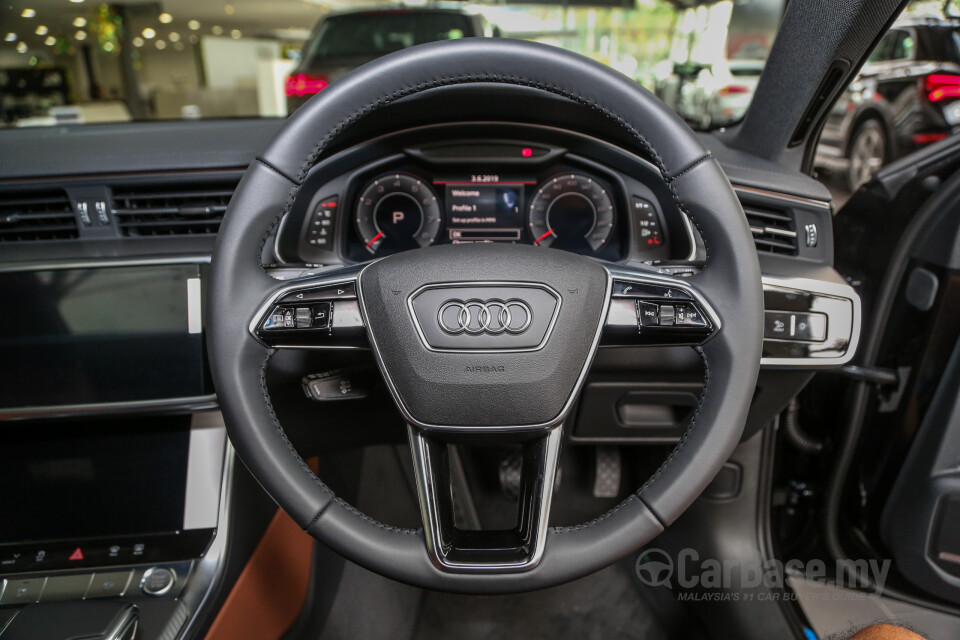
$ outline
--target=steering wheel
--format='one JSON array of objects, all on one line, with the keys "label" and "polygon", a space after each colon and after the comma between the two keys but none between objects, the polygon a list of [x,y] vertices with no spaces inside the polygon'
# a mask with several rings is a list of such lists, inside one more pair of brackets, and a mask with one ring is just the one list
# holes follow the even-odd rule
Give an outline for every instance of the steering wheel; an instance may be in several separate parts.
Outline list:
[{"label": "steering wheel", "polygon": [[[234,449],[271,497],[307,532],[350,560],[384,576],[426,588],[467,593],[506,593],[547,587],[594,572],[646,544],[682,513],[720,470],[740,438],[759,371],[762,337],[762,291],[756,251],[742,209],[724,173],[686,124],[647,91],[611,69],[561,49],[520,41],[477,38],[423,45],[383,57],[342,78],[296,112],[246,172],[223,220],[213,257],[206,311],[209,356],[219,400]],[[403,98],[435,90],[456,91],[480,83],[492,94],[521,87],[566,99],[609,120],[619,133],[611,143],[654,162],[676,205],[698,227],[706,247],[706,264],[693,276],[679,279],[642,265],[609,264],[565,252],[531,246],[492,244],[427,247],[285,283],[269,277],[261,265],[262,246],[296,197],[309,172],[348,128],[374,112]],[[622,297],[624,281],[646,291],[673,291],[702,314],[705,328],[693,345],[704,361],[705,382],[688,427],[666,460],[646,483],[616,507],[592,521],[573,527],[550,527],[548,521],[563,427],[590,367],[604,328],[637,301]],[[362,331],[407,425],[424,525],[419,530],[401,529],[378,522],[341,500],[312,472],[289,441],[273,409],[265,380],[268,362],[279,347],[346,347]],[[455,526],[447,456],[448,444],[505,444],[520,444],[523,457],[518,526],[511,531],[462,531]],[[303,312],[326,316],[324,331],[301,331],[294,340],[269,339],[271,327],[300,320],[290,300],[318,301]],[[666,332],[642,332],[635,314],[626,321],[655,345]]]}]

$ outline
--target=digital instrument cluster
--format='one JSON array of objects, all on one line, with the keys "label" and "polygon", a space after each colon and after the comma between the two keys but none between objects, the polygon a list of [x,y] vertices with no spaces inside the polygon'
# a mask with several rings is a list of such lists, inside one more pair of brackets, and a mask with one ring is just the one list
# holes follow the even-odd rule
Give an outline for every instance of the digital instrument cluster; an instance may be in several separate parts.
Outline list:
[{"label": "digital instrument cluster", "polygon": [[[556,144],[510,142],[502,138],[439,140],[439,130],[410,132],[411,141],[387,140],[355,148],[356,163],[348,166],[349,156],[325,172],[308,179],[305,186],[312,194],[308,200],[298,201],[278,232],[277,254],[287,261],[311,264],[356,263],[433,245],[502,242],[565,250],[610,261],[688,261],[696,245],[689,222],[676,208],[655,167],[636,158],[592,157]],[[567,142],[584,145],[582,149],[596,155],[610,151],[574,137]]]},{"label": "digital instrument cluster", "polygon": [[[371,258],[434,244],[456,244],[482,242],[524,243],[613,258],[619,257],[618,212],[614,190],[607,181],[584,172],[571,170],[553,174],[543,179],[532,176],[505,176],[494,173],[478,173],[430,179],[408,171],[389,172],[375,176],[364,184],[355,203],[354,230],[363,251]],[[661,226],[655,212],[650,221],[658,247],[662,241]],[[360,259],[354,246],[347,248],[351,258]]]}]

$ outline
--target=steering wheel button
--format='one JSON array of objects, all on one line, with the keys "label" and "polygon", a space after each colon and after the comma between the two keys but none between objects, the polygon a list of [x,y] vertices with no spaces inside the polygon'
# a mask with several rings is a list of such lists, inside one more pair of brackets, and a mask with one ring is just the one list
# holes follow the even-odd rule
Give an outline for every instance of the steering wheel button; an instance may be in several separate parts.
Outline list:
[{"label": "steering wheel button", "polygon": [[795,321],[795,314],[785,312],[773,311],[769,311],[765,312],[764,338],[789,339],[793,337],[793,328]]},{"label": "steering wheel button", "polygon": [[311,309],[307,307],[299,307],[295,309],[295,325],[297,329],[310,328],[312,324]]},{"label": "steering wheel button", "polygon": [[675,325],[687,327],[707,327],[707,322],[703,315],[697,307],[690,303],[680,303],[674,306],[676,315]]},{"label": "steering wheel button", "polygon": [[348,283],[339,285],[296,291],[288,293],[279,300],[280,303],[295,303],[319,301],[342,299],[356,299],[356,288],[354,283]]},{"label": "steering wheel button", "polygon": [[676,306],[672,305],[660,305],[659,310],[659,322],[660,326],[671,326],[675,325],[677,315],[676,312]]},{"label": "steering wheel button", "polygon": [[826,339],[827,315],[819,313],[799,313],[794,315],[795,319],[794,324],[793,338],[802,341],[812,341],[821,342]]},{"label": "steering wheel button", "polygon": [[614,281],[613,297],[654,298],[670,300],[691,300],[690,295],[682,289],[678,288],[637,282],[621,281]]},{"label": "steering wheel button", "polygon": [[280,307],[275,307],[268,318],[264,322],[261,329],[268,331],[282,329],[284,328],[284,310]]},{"label": "steering wheel button", "polygon": [[658,326],[660,322],[659,306],[655,303],[640,301],[638,304],[638,314],[641,326]]},{"label": "steering wheel button", "polygon": [[323,302],[313,306],[312,315],[312,328],[326,328],[329,324],[330,317],[331,303],[327,302]]}]

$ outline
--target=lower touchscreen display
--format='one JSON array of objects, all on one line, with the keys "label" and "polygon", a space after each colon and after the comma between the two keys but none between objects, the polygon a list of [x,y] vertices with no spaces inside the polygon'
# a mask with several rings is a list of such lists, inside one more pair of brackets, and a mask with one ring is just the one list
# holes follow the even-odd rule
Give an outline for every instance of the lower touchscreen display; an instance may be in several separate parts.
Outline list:
[{"label": "lower touchscreen display", "polygon": [[8,302],[0,322],[0,409],[162,399],[204,395],[202,339],[200,317],[200,267],[195,264],[164,265],[13,272],[0,274],[0,290]]},{"label": "lower touchscreen display", "polygon": [[174,532],[183,528],[183,520],[190,434],[188,418],[173,419],[137,418],[128,421],[80,422],[34,425],[29,429],[6,428],[0,450],[0,479],[8,489],[3,500],[4,515],[0,520],[0,542],[52,540],[77,540],[108,535],[120,536],[150,532]]},{"label": "lower touchscreen display", "polygon": [[172,561],[199,557],[211,540],[217,526],[226,430],[216,421],[181,415],[7,423],[0,449],[0,483],[5,487],[0,525],[0,574]]}]

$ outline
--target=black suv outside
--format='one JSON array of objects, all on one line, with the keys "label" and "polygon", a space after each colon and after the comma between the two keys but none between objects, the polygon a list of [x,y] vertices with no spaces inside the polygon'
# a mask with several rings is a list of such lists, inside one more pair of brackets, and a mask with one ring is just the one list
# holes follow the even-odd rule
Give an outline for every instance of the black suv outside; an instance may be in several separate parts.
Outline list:
[{"label": "black suv outside", "polygon": [[817,166],[842,173],[849,188],[855,190],[870,179],[882,166],[923,146],[941,140],[956,131],[960,118],[960,21],[939,19],[901,20],[884,36],[855,80],[837,102],[822,133],[816,161]]},{"label": "black suv outside", "polygon": [[431,8],[393,8],[338,12],[322,19],[316,25],[303,49],[300,62],[287,78],[285,84],[288,112],[291,113],[313,95],[320,92],[332,82],[357,67],[386,54],[412,46],[441,40],[498,35],[498,30],[492,27],[482,16],[469,13],[457,8]]}]

